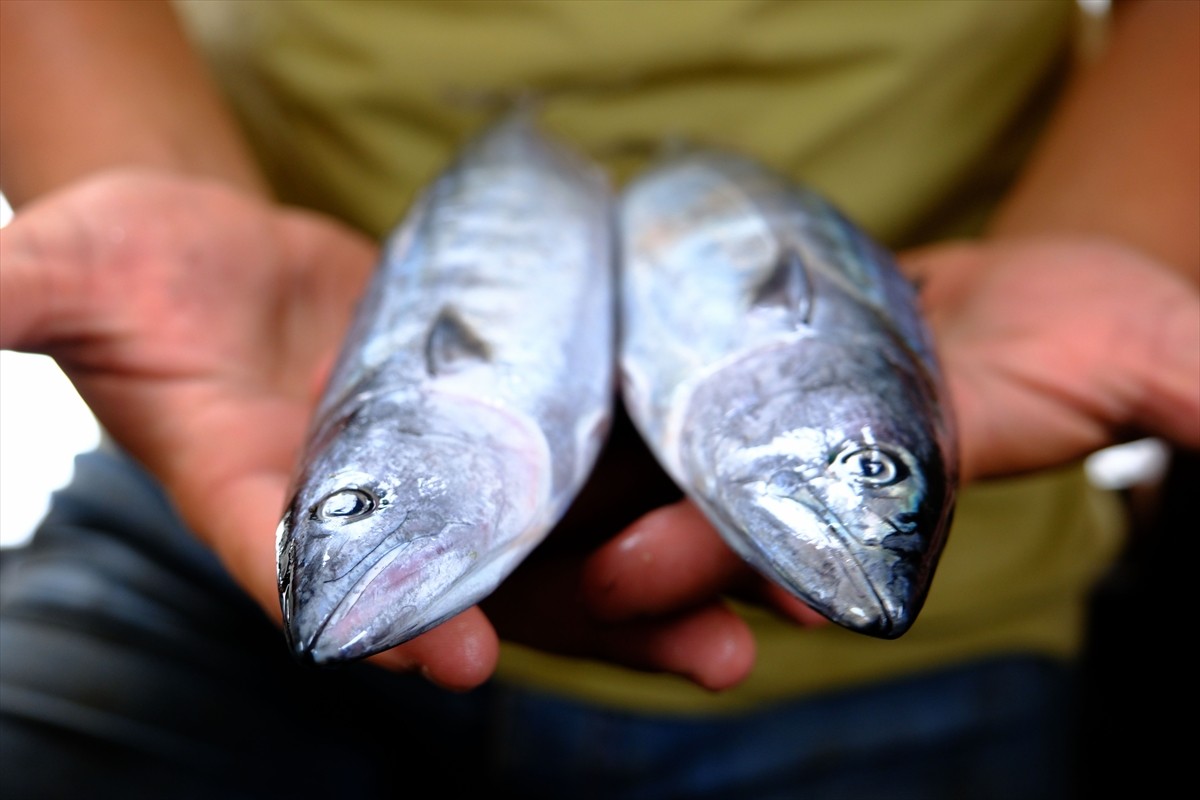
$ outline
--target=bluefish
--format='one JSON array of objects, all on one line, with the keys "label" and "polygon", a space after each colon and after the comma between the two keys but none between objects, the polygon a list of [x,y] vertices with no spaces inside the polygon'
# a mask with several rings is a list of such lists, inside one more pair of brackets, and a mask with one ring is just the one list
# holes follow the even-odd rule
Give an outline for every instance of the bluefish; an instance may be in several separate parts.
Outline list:
[{"label": "bluefish", "polygon": [[615,351],[611,189],[592,163],[539,130],[529,112],[513,112],[476,137],[426,189],[392,235],[359,306],[315,416],[291,499],[277,533],[279,587],[287,639],[298,658],[322,664],[361,658],[414,638],[483,599],[542,541],[573,499],[593,466],[612,419]]},{"label": "bluefish", "polygon": [[752,566],[836,623],[882,639],[898,637],[911,627],[924,601],[953,516],[957,479],[956,437],[930,335],[918,313],[915,293],[887,253],[816,192],[738,153],[695,149],[657,163],[628,186],[619,203],[622,326],[620,360],[626,409],[663,467],[702,510],[732,549]]}]

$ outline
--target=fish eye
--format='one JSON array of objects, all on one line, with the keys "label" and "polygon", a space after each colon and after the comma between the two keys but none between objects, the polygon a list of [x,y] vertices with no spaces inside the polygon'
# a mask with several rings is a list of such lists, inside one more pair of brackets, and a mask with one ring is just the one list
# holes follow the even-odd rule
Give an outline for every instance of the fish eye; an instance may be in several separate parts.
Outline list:
[{"label": "fish eye", "polygon": [[333,521],[346,522],[355,520],[371,514],[377,507],[376,497],[371,493],[365,490],[357,488],[336,490],[328,495],[316,505],[313,514],[314,518],[324,521]]},{"label": "fish eye", "polygon": [[868,447],[854,449],[838,458],[838,463],[847,476],[867,486],[882,487],[893,485],[907,477],[907,469],[898,456],[884,449]]}]

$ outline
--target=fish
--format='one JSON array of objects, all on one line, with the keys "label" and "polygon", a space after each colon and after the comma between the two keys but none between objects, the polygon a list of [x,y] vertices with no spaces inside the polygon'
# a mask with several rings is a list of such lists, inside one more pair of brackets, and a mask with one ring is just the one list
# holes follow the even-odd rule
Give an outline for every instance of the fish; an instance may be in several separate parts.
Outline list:
[{"label": "fish", "polygon": [[731,549],[761,574],[846,630],[892,640],[909,630],[922,608],[953,519],[959,475],[955,424],[932,336],[919,311],[916,289],[901,274],[892,255],[815,189],[739,151],[697,144],[660,157],[627,185],[618,200],[619,370],[624,407],[660,465],[704,514]]},{"label": "fish", "polygon": [[586,481],[606,437],[616,400],[613,190],[601,168],[542,129],[528,108],[505,114],[471,139],[423,190],[386,240],[313,416],[289,502],[277,528],[278,583],[285,635],[293,654],[302,662],[327,666],[360,659],[415,638],[487,597],[549,533]]}]

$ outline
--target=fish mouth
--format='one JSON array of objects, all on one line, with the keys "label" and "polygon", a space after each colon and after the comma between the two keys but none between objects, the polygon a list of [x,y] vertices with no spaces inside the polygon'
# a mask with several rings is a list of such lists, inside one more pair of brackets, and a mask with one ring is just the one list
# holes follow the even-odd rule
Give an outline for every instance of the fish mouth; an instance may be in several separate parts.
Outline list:
[{"label": "fish mouth", "polygon": [[[457,566],[447,562],[448,554],[428,537],[399,543],[382,553],[328,610],[323,610],[320,603],[304,604],[293,591],[286,600],[285,631],[294,656],[304,664],[326,665],[361,659],[409,640],[429,630],[458,613],[462,595],[454,589],[470,579],[474,563]],[[436,578],[450,574],[450,580]]]},{"label": "fish mouth", "polygon": [[[485,598],[538,541],[536,537],[518,536],[520,544],[487,552],[463,548],[430,535],[398,543],[380,554],[333,604],[302,603],[289,584],[285,605],[285,633],[293,654],[302,663],[325,666],[361,659],[407,642],[445,622]],[[319,586],[313,596],[320,597]]]},{"label": "fish mouth", "polygon": [[804,492],[791,495],[749,496],[729,506],[732,514],[711,511],[721,504],[704,503],[722,535],[735,551],[769,578],[839,626],[877,638],[894,639],[906,632],[916,617],[912,583],[895,567],[903,565],[903,556],[880,543],[866,543],[815,493]]}]

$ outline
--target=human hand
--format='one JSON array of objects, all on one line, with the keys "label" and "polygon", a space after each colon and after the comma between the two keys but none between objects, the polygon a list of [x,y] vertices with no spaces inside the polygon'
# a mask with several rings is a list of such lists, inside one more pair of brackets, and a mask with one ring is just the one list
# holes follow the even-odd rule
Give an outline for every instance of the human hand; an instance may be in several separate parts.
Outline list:
[{"label": "human hand", "polygon": [[[50,354],[58,361],[105,428],[162,482],[186,522],[219,556],[238,582],[276,620],[280,616],[273,537],[306,425],[356,299],[374,263],[376,248],[369,240],[330,220],[307,212],[284,209],[220,184],[148,173],[112,173],[51,195],[22,209],[0,235],[0,346]],[[478,609],[473,609],[381,658],[393,668],[423,668],[434,681],[456,687],[474,686],[492,673],[498,648],[494,631]]]},{"label": "human hand", "polygon": [[1200,295],[1196,286],[1168,267],[1115,243],[1085,239],[1033,238],[943,245],[910,253],[904,260],[909,274],[919,283],[925,314],[935,332],[963,440],[961,455],[963,480],[1007,476],[1068,464],[1098,449],[1140,436],[1157,436],[1185,448],[1200,448]]},{"label": "human hand", "polygon": [[[1186,448],[1200,447],[1200,297],[1195,286],[1167,268],[1135,252],[1097,241],[1045,239],[946,244],[904,255],[905,271],[919,283],[924,313],[934,332],[958,425],[963,482],[1061,466],[1108,445],[1139,435],[1157,435]],[[690,502],[663,506],[640,519],[595,552],[581,569],[582,603],[596,617],[621,622],[715,606],[718,597],[734,588],[758,593],[759,601],[809,625],[816,615],[754,573],[728,548]],[[747,666],[753,655],[748,633],[728,619],[719,621],[732,650],[723,671],[710,674],[708,680],[737,682],[735,665]]]}]

